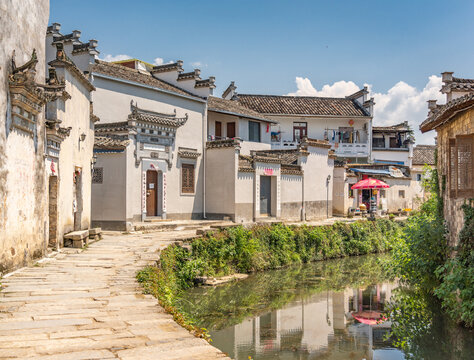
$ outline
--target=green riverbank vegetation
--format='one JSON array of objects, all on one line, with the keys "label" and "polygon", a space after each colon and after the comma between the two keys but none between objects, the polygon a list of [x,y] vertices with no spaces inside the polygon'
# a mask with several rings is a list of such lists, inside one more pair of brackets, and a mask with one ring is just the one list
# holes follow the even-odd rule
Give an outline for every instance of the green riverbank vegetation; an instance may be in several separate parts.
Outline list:
[{"label": "green riverbank vegetation", "polygon": [[[427,177],[424,184],[430,195],[429,199],[423,203],[419,211],[408,218],[399,241],[395,243],[390,261],[384,266],[392,276],[400,279],[401,287],[394,297],[387,316],[393,321],[392,334],[397,346],[415,355],[411,358],[430,358],[430,354],[420,353],[420,349],[425,347],[416,345],[431,340],[435,329],[454,329],[450,324],[441,325],[436,323],[443,320],[431,311],[433,302],[441,303],[442,309],[449,314],[453,321],[471,329],[474,323],[474,209],[468,200],[463,207],[465,215],[465,224],[460,234],[459,245],[456,249],[450,248],[447,242],[443,211],[442,191],[444,191],[444,184],[439,184],[436,170],[428,170],[431,176]],[[455,329],[449,330],[450,334],[456,333]]]},{"label": "green riverbank vegetation", "polygon": [[379,219],[375,221],[358,221],[351,223],[337,223],[326,226],[287,226],[282,224],[264,225],[257,225],[250,228],[239,226],[209,233],[182,246],[174,244],[169,246],[161,252],[157,266],[148,267],[138,273],[137,278],[146,292],[154,295],[165,309],[174,316],[176,321],[198,336],[206,337],[206,331],[195,327],[191,316],[183,312],[179,305],[180,293],[194,286],[196,277],[209,276],[217,277],[237,273],[248,273],[279,268],[291,265],[343,257],[386,252],[393,248],[402,233],[403,223],[385,219]]}]

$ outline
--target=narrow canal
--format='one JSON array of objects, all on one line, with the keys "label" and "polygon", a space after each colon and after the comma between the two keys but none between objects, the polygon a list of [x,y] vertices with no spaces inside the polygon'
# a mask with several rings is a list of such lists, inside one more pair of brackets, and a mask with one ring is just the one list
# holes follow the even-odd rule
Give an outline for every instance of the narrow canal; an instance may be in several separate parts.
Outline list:
[{"label": "narrow canal", "polygon": [[435,308],[422,313],[437,314],[423,322],[423,326],[409,325],[410,319],[403,322],[410,334],[408,338],[409,348],[403,351],[394,347],[392,340],[387,340],[392,325],[390,321],[381,322],[373,320],[386,310],[387,305],[397,292],[398,284],[387,280],[377,260],[389,260],[388,255],[379,256],[370,255],[314,263],[256,274],[245,280],[216,287],[201,287],[188,290],[180,301],[180,306],[196,319],[197,325],[208,329],[215,346],[228,354],[231,358],[239,360],[257,359],[342,359],[390,360],[401,359],[471,359],[474,352],[473,331],[464,330],[452,324],[436,305],[428,305]]}]

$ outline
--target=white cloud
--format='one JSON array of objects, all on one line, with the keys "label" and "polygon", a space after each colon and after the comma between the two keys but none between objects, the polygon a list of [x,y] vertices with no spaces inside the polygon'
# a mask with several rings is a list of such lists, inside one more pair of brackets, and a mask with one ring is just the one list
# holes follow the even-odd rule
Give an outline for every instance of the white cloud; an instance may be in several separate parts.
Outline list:
[{"label": "white cloud", "polygon": [[[423,89],[420,90],[402,81],[397,83],[385,93],[375,93],[371,91],[372,86],[365,83],[374,99],[376,104],[374,108],[374,126],[384,126],[407,121],[414,131],[417,144],[433,144],[435,133],[433,131],[423,134],[419,130],[419,126],[426,118],[428,110],[426,100],[435,99],[442,103],[444,98],[440,91],[442,83],[441,77],[432,75]],[[322,87],[320,91],[316,89],[308,78],[298,77],[296,79],[297,91],[287,95],[302,96],[343,97],[352,94],[360,89],[353,81],[337,81],[331,85],[327,84]]]},{"label": "white cloud", "polygon": [[194,62],[193,62],[190,64],[194,67],[198,67],[202,66],[202,63],[198,61]]},{"label": "white cloud", "polygon": [[350,81],[337,81],[331,85],[325,84],[319,92],[312,84],[308,78],[296,77],[297,92],[293,93],[289,93],[288,95],[295,96],[309,96],[332,97],[343,97],[347,95],[351,94],[359,90],[359,88],[354,82]]},{"label": "white cloud", "polygon": [[123,54],[116,55],[106,54],[102,60],[109,62],[125,60],[133,58],[131,56]]},{"label": "white cloud", "polygon": [[165,62],[163,58],[160,58],[158,57],[154,59],[153,64],[153,65],[157,65],[157,66],[166,64],[170,64],[174,62],[172,61]]}]

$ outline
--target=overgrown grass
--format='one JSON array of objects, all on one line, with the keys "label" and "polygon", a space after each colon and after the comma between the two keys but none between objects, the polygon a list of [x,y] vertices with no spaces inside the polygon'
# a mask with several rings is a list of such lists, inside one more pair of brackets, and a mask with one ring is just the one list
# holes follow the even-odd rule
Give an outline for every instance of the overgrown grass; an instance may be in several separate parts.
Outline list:
[{"label": "overgrown grass", "polygon": [[247,228],[240,226],[209,233],[191,242],[190,249],[174,244],[161,251],[159,264],[155,267],[148,267],[138,273],[137,278],[147,293],[153,294],[164,308],[174,316],[176,321],[199,336],[206,337],[206,331],[194,327],[192,317],[181,313],[177,306],[180,293],[184,290],[194,286],[194,280],[199,276],[221,276],[237,273],[247,273],[280,268],[288,265],[349,256],[386,252],[391,249],[401,236],[403,224],[385,219],[379,219],[375,221],[358,221],[350,224],[337,222],[333,225],[312,227],[308,226],[287,226],[282,224],[262,225]]}]

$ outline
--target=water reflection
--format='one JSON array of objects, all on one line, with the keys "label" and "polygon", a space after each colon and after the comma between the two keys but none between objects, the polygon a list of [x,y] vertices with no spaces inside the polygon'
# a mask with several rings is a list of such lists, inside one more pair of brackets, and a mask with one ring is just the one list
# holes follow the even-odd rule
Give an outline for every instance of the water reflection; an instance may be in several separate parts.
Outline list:
[{"label": "water reflection", "polygon": [[394,348],[385,336],[390,330],[391,322],[379,319],[397,284],[385,280],[374,255],[363,257],[321,262],[253,275],[247,280],[214,288],[198,288],[187,292],[180,305],[198,321],[198,325],[209,329],[214,345],[235,359],[296,359],[351,359],[382,360],[405,359],[403,352]]}]

